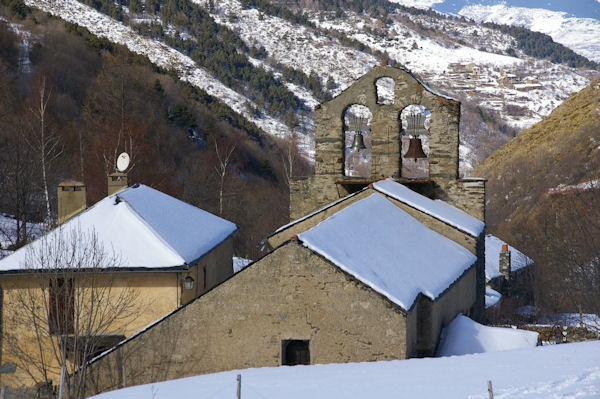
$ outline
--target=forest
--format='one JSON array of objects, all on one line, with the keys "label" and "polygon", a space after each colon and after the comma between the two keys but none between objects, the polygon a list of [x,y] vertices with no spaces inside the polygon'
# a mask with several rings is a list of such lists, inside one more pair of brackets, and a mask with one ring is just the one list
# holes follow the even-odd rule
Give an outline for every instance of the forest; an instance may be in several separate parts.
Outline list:
[{"label": "forest", "polygon": [[[130,154],[129,182],[146,184],[234,222],[240,227],[235,240],[235,255],[254,258],[260,255],[259,242],[272,230],[289,221],[287,175],[283,166],[285,149],[291,145],[271,138],[208,94],[177,79],[174,74],[156,68],[145,58],[90,34],[86,30],[51,17],[44,13],[26,9],[24,18],[11,20],[15,14],[9,6],[1,6],[0,15],[16,26],[0,20],[0,145],[3,150],[0,156],[0,212],[15,217],[16,232],[10,249],[17,248],[31,239],[25,221],[55,223],[57,183],[66,180],[84,181],[88,187],[88,206],[106,196],[107,175],[115,170],[115,157],[124,150]],[[301,173],[305,166],[299,158],[294,158],[296,172]],[[23,32],[35,39],[23,47]],[[14,26],[22,33],[17,36]]]}]

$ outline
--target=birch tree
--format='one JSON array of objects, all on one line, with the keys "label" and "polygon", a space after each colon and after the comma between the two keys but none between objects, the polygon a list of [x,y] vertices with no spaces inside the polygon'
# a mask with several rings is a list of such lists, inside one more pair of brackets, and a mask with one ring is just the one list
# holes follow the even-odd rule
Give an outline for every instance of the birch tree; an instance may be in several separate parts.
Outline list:
[{"label": "birch tree", "polygon": [[32,128],[31,135],[28,136],[28,143],[36,153],[39,161],[43,194],[46,211],[46,223],[51,224],[53,219],[50,206],[49,183],[49,170],[53,162],[62,154],[63,150],[61,144],[60,138],[56,133],[49,125],[49,105],[52,94],[52,87],[48,84],[46,76],[42,74],[32,92],[28,107],[28,111],[32,116]]}]

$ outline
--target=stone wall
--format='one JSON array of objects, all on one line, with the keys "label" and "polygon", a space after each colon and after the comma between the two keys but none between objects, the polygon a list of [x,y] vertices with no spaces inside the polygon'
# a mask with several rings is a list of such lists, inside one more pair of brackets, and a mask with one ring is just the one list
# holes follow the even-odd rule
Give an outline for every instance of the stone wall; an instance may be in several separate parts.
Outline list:
[{"label": "stone wall", "polygon": [[306,248],[296,240],[292,240],[176,312],[158,324],[93,363],[90,367],[90,394],[126,386],[232,369],[281,365],[282,358],[282,341],[292,339],[309,340],[310,363],[354,362],[399,359],[406,358],[406,314],[397,306]]}]

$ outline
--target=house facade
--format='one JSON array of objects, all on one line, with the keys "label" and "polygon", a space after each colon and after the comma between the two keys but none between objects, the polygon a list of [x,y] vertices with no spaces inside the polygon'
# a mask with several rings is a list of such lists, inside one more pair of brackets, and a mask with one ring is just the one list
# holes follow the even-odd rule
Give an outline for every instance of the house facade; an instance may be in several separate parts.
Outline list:
[{"label": "house facade", "polygon": [[[191,300],[232,275],[232,238],[237,228],[234,224],[144,185],[137,185],[119,190],[82,212],[81,199],[85,199],[85,187],[76,181],[59,185],[59,200],[67,198],[58,208],[66,212],[64,223],[44,236],[0,260],[1,317],[2,333],[0,360],[2,365],[8,365],[12,372],[0,374],[0,384],[16,388],[28,387],[34,383],[57,384],[60,378],[56,351],[67,345],[68,362],[72,365],[109,348],[159,318]],[[81,337],[93,335],[93,339]]]}]

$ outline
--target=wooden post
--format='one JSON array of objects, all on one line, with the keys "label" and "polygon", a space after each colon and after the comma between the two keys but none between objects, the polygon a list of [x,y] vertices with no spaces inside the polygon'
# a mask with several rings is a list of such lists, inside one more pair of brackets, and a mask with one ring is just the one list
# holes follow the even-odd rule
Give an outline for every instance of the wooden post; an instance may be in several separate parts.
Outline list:
[{"label": "wooden post", "polygon": [[237,399],[241,399],[241,376],[239,373],[237,376]]},{"label": "wooden post", "polygon": [[493,399],[493,392],[491,379],[490,381],[489,379],[487,383],[488,387],[488,391],[489,399]]},{"label": "wooden post", "polygon": [[6,395],[6,386],[2,386],[0,393],[0,399],[5,399]]}]

